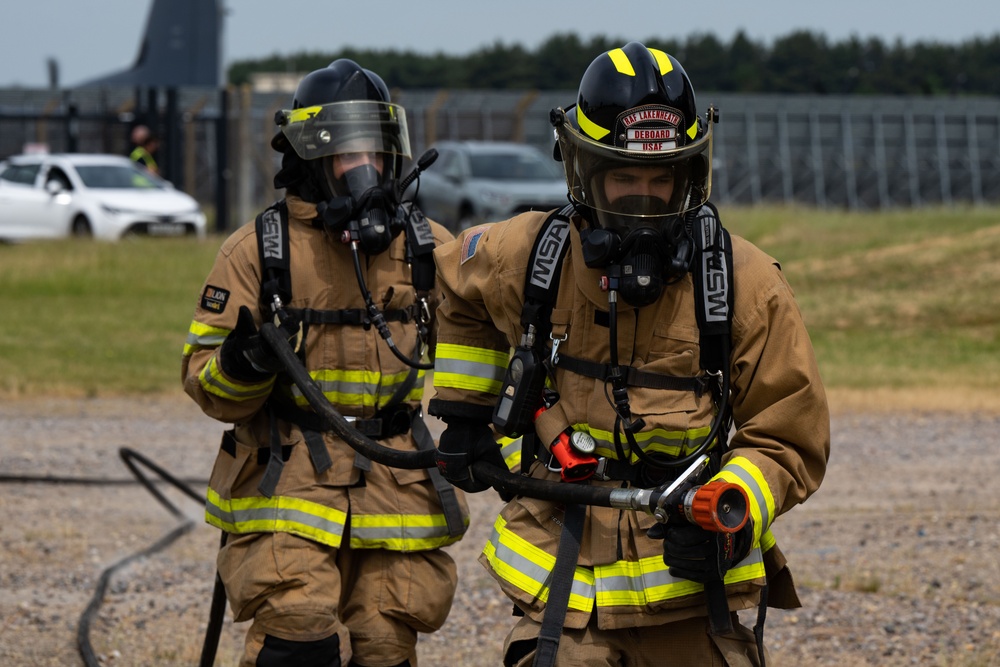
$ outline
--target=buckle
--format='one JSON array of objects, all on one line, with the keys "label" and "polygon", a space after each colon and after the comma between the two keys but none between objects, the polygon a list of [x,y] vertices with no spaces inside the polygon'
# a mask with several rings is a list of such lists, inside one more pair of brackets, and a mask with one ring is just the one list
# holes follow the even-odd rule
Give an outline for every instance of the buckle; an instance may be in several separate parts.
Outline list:
[{"label": "buckle", "polygon": [[556,457],[546,448],[545,451],[549,460],[543,461],[539,459],[549,472],[560,473],[562,469],[562,465],[558,461]]},{"label": "buckle", "polygon": [[591,478],[601,481],[608,481],[610,478],[607,473],[609,459],[605,457],[598,457],[598,464]]}]

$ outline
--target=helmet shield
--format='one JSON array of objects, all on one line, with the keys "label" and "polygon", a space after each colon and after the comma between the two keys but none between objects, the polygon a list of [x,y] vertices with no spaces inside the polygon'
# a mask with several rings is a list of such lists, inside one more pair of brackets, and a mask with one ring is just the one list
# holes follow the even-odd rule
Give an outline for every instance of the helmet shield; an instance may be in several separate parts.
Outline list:
[{"label": "helmet shield", "polygon": [[599,141],[581,132],[577,127],[586,128],[590,122],[574,104],[568,111],[556,108],[554,121],[556,137],[565,171],[568,189],[573,199],[596,213],[598,223],[605,227],[659,227],[657,223],[667,217],[680,215],[708,201],[711,188],[712,121],[707,121],[704,131],[700,131],[698,119],[688,129],[679,124],[683,117],[674,110],[662,105],[646,105],[621,114],[613,130],[616,134],[613,145]]},{"label": "helmet shield", "polygon": [[301,159],[308,160],[349,153],[383,153],[407,158],[411,157],[405,110],[400,106],[388,102],[365,100],[339,102],[280,111],[276,114],[276,121],[290,146]]}]

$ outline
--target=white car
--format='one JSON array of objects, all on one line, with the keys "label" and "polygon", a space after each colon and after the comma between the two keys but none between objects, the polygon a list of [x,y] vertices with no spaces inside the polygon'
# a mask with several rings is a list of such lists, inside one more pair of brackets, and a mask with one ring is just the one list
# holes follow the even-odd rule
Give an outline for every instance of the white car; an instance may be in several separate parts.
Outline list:
[{"label": "white car", "polygon": [[7,241],[75,236],[114,240],[132,235],[171,236],[192,235],[203,239],[206,232],[206,218],[195,199],[123,156],[96,154],[29,154],[11,157],[0,163],[0,240]]}]

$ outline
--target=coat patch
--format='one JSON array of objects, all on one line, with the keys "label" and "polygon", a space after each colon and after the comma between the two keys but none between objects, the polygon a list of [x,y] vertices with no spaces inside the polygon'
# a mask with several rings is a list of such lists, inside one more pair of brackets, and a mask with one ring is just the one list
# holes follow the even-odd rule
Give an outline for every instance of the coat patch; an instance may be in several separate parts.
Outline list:
[{"label": "coat patch", "polygon": [[463,244],[460,263],[463,264],[475,255],[481,236],[486,232],[486,227],[485,226],[472,231],[465,238]]},{"label": "coat patch", "polygon": [[231,291],[210,285],[206,285],[201,301],[201,307],[206,310],[216,313],[222,313],[225,308]]}]

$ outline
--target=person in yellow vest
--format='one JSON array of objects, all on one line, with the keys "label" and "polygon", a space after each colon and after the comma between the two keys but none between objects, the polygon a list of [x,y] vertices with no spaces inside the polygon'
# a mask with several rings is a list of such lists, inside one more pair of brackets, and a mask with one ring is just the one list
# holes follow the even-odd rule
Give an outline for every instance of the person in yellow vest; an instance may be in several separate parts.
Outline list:
[{"label": "person in yellow vest", "polygon": [[[468,230],[434,252],[444,299],[440,308],[433,396],[428,409],[448,424],[439,441],[438,465],[447,479],[470,493],[489,488],[473,471],[486,463],[499,467],[492,427],[516,423],[523,402],[542,401],[523,435],[534,443],[520,459],[523,475],[567,486],[566,469],[587,471],[568,480],[611,490],[657,488],[678,478],[704,452],[710,464],[704,477],[734,484],[746,492],[749,520],[733,532],[715,532],[684,521],[660,523],[648,513],[516,496],[501,510],[480,560],[513,604],[516,619],[504,645],[504,666],[581,665],[761,665],[766,659],[762,632],[763,606],[799,606],[786,563],[771,531],[775,520],[816,491],[825,473],[830,447],[829,410],[811,343],[791,289],[776,261],[744,239],[722,232],[716,208],[710,202],[713,110],[699,116],[692,84],[680,63],[668,53],[633,42],[599,55],[583,74],[575,104],[552,111],[557,157],[564,165],[571,206],[559,213],[533,212]],[[736,611],[758,607],[759,634],[742,625]],[[708,326],[727,322],[726,309],[733,314],[724,334]]]},{"label": "person in yellow vest", "polygon": [[132,130],[131,139],[134,147],[129,156],[132,161],[143,166],[152,173],[158,175],[159,171],[155,156],[159,146],[159,142],[157,137],[153,135],[148,127],[144,125],[138,125]]},{"label": "person in yellow vest", "polygon": [[[418,634],[437,631],[448,616],[457,584],[456,564],[442,548],[461,539],[470,520],[464,496],[438,475],[437,469],[393,469],[365,457],[328,428],[257,331],[262,322],[285,313],[282,329],[296,344],[303,366],[330,403],[359,431],[388,448],[405,452],[435,448],[421,411],[427,363],[415,364],[430,347],[439,290],[434,286],[433,247],[454,238],[436,222],[418,228],[397,196],[402,161],[410,155],[405,109],[393,103],[381,77],[346,58],[306,75],[297,86],[291,109],[280,112],[272,147],[283,156],[273,184],[287,196],[225,240],[201,291],[183,354],[183,388],[210,417],[235,425],[224,437],[209,482],[206,519],[228,535],[216,562],[236,621],[250,621],[241,667],[415,666]],[[410,236],[419,236],[423,255],[410,256]],[[422,273],[410,267],[423,257],[427,260]]]}]

